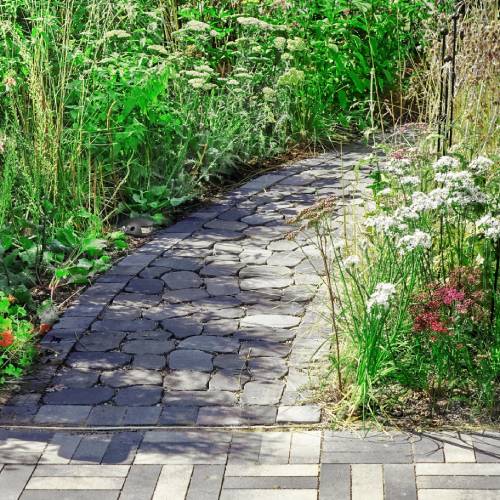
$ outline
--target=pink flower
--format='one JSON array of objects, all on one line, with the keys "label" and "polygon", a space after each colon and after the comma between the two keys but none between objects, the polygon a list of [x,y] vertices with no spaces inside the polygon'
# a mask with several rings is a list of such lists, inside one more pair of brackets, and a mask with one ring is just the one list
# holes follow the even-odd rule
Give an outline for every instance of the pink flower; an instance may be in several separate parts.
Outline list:
[{"label": "pink flower", "polygon": [[441,297],[441,299],[445,305],[450,305],[454,302],[461,302],[465,297],[465,293],[456,289],[452,287],[443,287],[437,291]]}]

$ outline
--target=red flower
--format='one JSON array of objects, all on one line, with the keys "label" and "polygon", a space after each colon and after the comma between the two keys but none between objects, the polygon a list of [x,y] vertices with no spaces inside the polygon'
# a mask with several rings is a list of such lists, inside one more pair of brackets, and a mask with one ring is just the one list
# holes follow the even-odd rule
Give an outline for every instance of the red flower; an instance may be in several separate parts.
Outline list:
[{"label": "red flower", "polygon": [[436,333],[447,333],[448,330],[443,323],[440,318],[438,312],[425,312],[420,314],[415,318],[414,323],[414,330],[418,332],[430,330]]},{"label": "red flower", "polygon": [[460,291],[453,287],[446,287],[446,286],[437,290],[437,293],[440,295],[441,299],[445,305],[450,305],[454,302],[458,302],[462,301],[465,297],[465,293],[462,291]]},{"label": "red flower", "polygon": [[40,335],[44,335],[51,329],[51,325],[46,323],[41,323],[39,327],[39,333]]},{"label": "red flower", "polygon": [[2,333],[0,333],[0,347],[6,348],[13,344],[14,340],[14,336],[12,332],[13,331],[7,330]]}]

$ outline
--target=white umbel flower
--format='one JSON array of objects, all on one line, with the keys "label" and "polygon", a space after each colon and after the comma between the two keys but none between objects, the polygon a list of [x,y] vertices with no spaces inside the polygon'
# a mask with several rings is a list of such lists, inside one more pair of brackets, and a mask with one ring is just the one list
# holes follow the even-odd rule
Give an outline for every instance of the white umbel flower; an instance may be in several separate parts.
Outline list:
[{"label": "white umbel flower", "polygon": [[397,246],[401,255],[404,255],[416,249],[420,248],[425,249],[429,249],[432,245],[432,240],[431,235],[427,233],[417,229],[413,234],[404,236],[397,242]]},{"label": "white umbel flower", "polygon": [[464,207],[471,204],[480,204],[484,203],[488,200],[485,195],[475,184],[471,173],[467,171],[459,171],[457,172],[437,173],[435,177],[436,182],[443,183],[444,188],[448,189],[450,194],[447,200],[448,204],[452,205],[456,205]]},{"label": "white umbel flower", "polygon": [[380,215],[376,216],[370,217],[365,220],[365,226],[374,228],[377,231],[385,234],[389,233],[400,230],[398,231],[406,230],[407,228],[406,224],[402,224],[397,218],[385,215]]},{"label": "white umbel flower", "polygon": [[401,185],[406,186],[415,186],[419,184],[420,180],[418,176],[403,176],[400,180]]},{"label": "white umbel flower", "polygon": [[494,162],[488,158],[483,156],[479,156],[473,160],[469,163],[469,168],[472,173],[476,175],[483,175],[488,172],[488,170],[492,167]]},{"label": "white umbel flower", "polygon": [[186,23],[183,28],[186,30],[200,32],[204,32],[209,30],[210,29],[210,25],[206,23],[199,21],[195,20],[191,20]]},{"label": "white umbel flower", "polygon": [[476,226],[484,233],[485,237],[496,241],[500,239],[500,217],[493,217],[491,213],[484,216],[476,221]]},{"label": "white umbel flower", "polygon": [[391,300],[396,293],[396,289],[394,284],[388,283],[380,283],[376,285],[376,286],[374,291],[369,298],[367,302],[367,307],[369,311],[376,307],[380,307],[384,309],[388,308]]},{"label": "white umbel flower", "polygon": [[438,171],[439,172],[451,170],[459,168],[460,163],[457,159],[450,156],[443,156],[437,160],[433,165],[434,170]]},{"label": "white umbel flower", "polygon": [[266,31],[274,29],[272,25],[256,18],[252,17],[238,17],[237,20],[238,23],[243,26],[254,27],[259,28]]}]

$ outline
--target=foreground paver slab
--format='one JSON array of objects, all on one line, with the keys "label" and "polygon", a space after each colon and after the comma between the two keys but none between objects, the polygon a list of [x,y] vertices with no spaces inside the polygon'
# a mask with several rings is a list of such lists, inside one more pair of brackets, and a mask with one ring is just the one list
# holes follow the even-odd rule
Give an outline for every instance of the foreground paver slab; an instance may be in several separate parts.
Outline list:
[{"label": "foreground paver slab", "polygon": [[[419,439],[419,434],[391,433],[383,436],[379,433],[367,433],[295,430],[279,431],[214,431],[210,429],[191,431],[82,432],[22,431],[0,429],[0,490],[2,499],[30,499],[49,500],[57,496],[70,499],[111,498],[181,499],[214,498],[318,499],[323,500],[379,499],[384,500],[403,499],[498,499],[500,491],[500,463],[432,462],[421,462],[422,456],[410,454],[409,463],[386,463],[387,454],[392,447],[397,450],[402,443],[411,443]],[[367,461],[359,460],[347,463],[322,463],[320,451],[326,447],[334,454],[357,453],[362,449],[372,450],[372,442],[384,443],[385,455],[381,452],[378,462],[372,462],[372,455],[363,455]],[[479,432],[472,445],[475,456],[490,452],[492,458],[500,458],[500,452],[492,452],[487,442],[482,448],[481,437],[489,434]],[[443,445],[449,440],[449,433],[433,433],[433,439]],[[452,443],[454,447],[460,448],[460,443]]]}]

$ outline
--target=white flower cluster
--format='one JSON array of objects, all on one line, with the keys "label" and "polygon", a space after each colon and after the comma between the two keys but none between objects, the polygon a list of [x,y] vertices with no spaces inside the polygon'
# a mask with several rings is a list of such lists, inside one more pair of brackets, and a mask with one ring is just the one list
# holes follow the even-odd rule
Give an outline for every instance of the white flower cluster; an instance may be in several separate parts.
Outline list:
[{"label": "white flower cluster", "polygon": [[400,180],[401,185],[406,186],[415,186],[419,184],[421,179],[417,176],[413,176],[409,175],[407,176],[403,176]]},{"label": "white flower cluster", "polygon": [[492,167],[494,162],[488,158],[483,156],[479,156],[473,160],[469,163],[469,168],[472,173],[476,175],[483,175],[488,172],[488,170]]},{"label": "white flower cluster", "polygon": [[449,196],[446,202],[451,205],[456,205],[464,207],[471,204],[479,204],[486,203],[487,199],[485,195],[475,184],[471,173],[467,171],[460,171],[454,172],[437,173],[435,177],[436,182],[443,184],[444,188],[449,191]]},{"label": "white flower cluster", "polygon": [[163,55],[169,55],[169,53],[165,47],[161,45],[149,45],[147,48],[152,51],[155,52],[159,53]]},{"label": "white flower cluster", "polygon": [[485,236],[490,239],[496,241],[500,239],[500,217],[493,217],[491,213],[484,216],[476,221],[476,226],[483,231]]},{"label": "white flower cluster", "polygon": [[396,219],[402,222],[412,220],[417,220],[419,217],[419,213],[411,207],[405,206],[396,209],[394,215]]},{"label": "white flower cluster", "polygon": [[186,23],[183,28],[184,30],[200,32],[204,32],[209,30],[210,29],[210,25],[206,23],[199,21],[195,20],[191,20]]},{"label": "white flower cluster", "polygon": [[393,159],[388,163],[383,165],[381,169],[382,170],[387,173],[392,174],[396,176],[402,176],[406,174],[413,163],[408,159]]},{"label": "white flower cluster", "polygon": [[427,193],[427,194],[419,191],[412,193],[412,201],[411,208],[414,212],[419,213],[430,210],[434,210],[441,207],[446,201],[449,195],[449,191],[444,189],[440,188]]},{"label": "white flower cluster", "polygon": [[107,31],[104,35],[105,38],[118,38],[122,39],[125,38],[129,38],[131,35],[127,32],[123,30],[110,30],[112,31]]},{"label": "white flower cluster", "polygon": [[392,298],[396,293],[396,289],[394,284],[388,283],[380,283],[376,285],[374,292],[371,295],[367,302],[367,307],[369,311],[378,306],[387,309]]},{"label": "white flower cluster", "polygon": [[450,156],[443,156],[437,160],[433,165],[434,170],[438,171],[439,172],[456,169],[459,168],[460,164],[458,160]]},{"label": "white flower cluster", "polygon": [[264,87],[262,90],[262,92],[263,96],[266,101],[271,101],[275,99],[276,95],[276,91],[273,89],[269,87]]},{"label": "white flower cluster", "polygon": [[238,16],[237,21],[240,25],[259,28],[265,31],[268,31],[273,29],[272,25],[256,18],[252,17],[239,17]]},{"label": "white flower cluster", "polygon": [[307,47],[305,42],[302,38],[296,37],[292,38],[294,39],[289,39],[287,45],[288,49],[292,52],[304,51]]},{"label": "white flower cluster", "polygon": [[401,255],[404,255],[418,248],[429,249],[432,245],[432,240],[431,235],[427,233],[417,229],[413,234],[404,236],[397,242],[397,246]]},{"label": "white flower cluster", "polygon": [[403,223],[395,217],[390,216],[386,215],[379,215],[370,217],[365,220],[365,226],[374,228],[378,232],[386,234],[391,234],[395,233],[399,231],[404,231],[407,229],[407,225]]},{"label": "white flower cluster", "polygon": [[285,50],[287,42],[286,38],[282,37],[276,37],[274,40],[274,46],[277,50],[281,51]]}]

